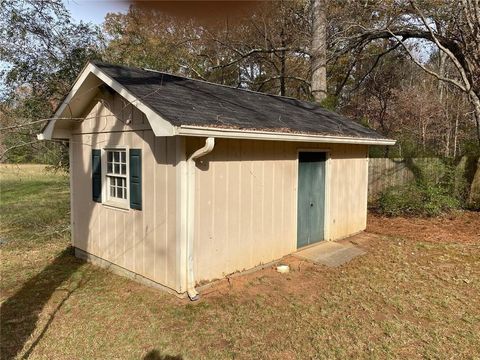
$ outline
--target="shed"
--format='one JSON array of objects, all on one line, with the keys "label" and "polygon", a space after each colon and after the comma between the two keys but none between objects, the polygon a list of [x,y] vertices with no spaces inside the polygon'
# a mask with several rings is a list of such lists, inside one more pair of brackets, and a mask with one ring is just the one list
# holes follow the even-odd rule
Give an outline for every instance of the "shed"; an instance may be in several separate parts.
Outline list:
[{"label": "shed", "polygon": [[39,135],[39,139],[67,139],[70,145],[71,216],[72,242],[76,255],[117,270],[153,285],[197,298],[196,285],[276,260],[303,247],[322,241],[335,240],[363,231],[367,224],[368,145],[394,145],[393,141],[336,113],[324,109],[317,104],[220,85],[155,71],[90,61],[80,74],[69,93]]}]

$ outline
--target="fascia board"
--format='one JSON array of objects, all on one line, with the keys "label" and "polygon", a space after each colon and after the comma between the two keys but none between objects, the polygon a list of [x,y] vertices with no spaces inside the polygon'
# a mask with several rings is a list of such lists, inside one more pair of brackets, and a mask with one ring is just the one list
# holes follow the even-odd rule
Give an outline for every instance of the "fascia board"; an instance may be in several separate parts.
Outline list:
[{"label": "fascia board", "polygon": [[394,145],[397,140],[387,139],[379,139],[365,138],[347,137],[311,134],[287,133],[265,131],[230,129],[220,128],[202,127],[186,125],[181,126],[176,128],[177,135],[188,136],[210,137],[259,140],[289,141],[302,142],[325,143],[362,144],[360,145]]}]

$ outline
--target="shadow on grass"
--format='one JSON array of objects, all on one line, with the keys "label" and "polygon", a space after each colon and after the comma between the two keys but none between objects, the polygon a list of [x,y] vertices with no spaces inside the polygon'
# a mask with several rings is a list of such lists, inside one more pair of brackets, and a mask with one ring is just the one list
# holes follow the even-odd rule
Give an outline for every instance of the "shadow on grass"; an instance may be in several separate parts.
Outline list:
[{"label": "shadow on grass", "polygon": [[[0,311],[1,324],[0,345],[0,359],[11,359],[18,355],[36,328],[39,316],[46,304],[58,287],[74,273],[83,263],[82,261],[73,257],[73,250],[69,248],[61,252],[55,259],[38,274],[26,282],[21,289],[1,304]],[[63,304],[80,285],[80,283],[73,289],[65,290],[66,294],[50,315],[46,324],[40,334],[32,344],[23,357],[28,357],[36,345],[41,339],[54,319],[56,314]]]},{"label": "shadow on grass", "polygon": [[176,356],[167,355],[163,355],[157,350],[152,350],[142,359],[145,360],[181,360],[184,358],[178,355]]}]

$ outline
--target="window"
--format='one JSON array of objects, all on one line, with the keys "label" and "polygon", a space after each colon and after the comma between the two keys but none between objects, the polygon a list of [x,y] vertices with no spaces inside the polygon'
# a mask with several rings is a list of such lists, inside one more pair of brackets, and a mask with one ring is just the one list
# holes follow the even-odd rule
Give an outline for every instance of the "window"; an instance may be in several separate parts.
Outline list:
[{"label": "window", "polygon": [[126,149],[105,149],[107,159],[106,166],[106,171],[107,201],[110,201],[127,205],[128,191],[127,156]]},{"label": "window", "polygon": [[92,201],[119,208],[126,209],[142,210],[142,149],[134,148],[116,148],[92,149],[91,158],[92,190]]}]

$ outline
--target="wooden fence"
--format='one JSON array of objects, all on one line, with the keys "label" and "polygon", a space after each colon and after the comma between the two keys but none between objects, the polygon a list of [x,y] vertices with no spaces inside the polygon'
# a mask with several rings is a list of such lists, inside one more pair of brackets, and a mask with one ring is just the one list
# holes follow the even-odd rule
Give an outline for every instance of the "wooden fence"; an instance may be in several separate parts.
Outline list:
[{"label": "wooden fence", "polygon": [[454,176],[454,195],[466,201],[466,207],[480,210],[480,157],[464,157],[455,164],[454,168],[448,166],[439,158],[419,158],[407,159],[369,158],[369,174],[368,199],[370,203],[374,203],[383,191],[392,186],[396,186],[403,185],[420,177],[430,183],[438,183],[442,177],[446,174],[446,170],[455,172],[449,175]]},{"label": "wooden fence", "polygon": [[392,186],[403,185],[415,179],[419,171],[438,180],[441,176],[443,172],[443,168],[441,160],[437,158],[418,158],[406,160],[405,159],[373,158],[369,158],[369,180],[368,193],[369,201],[375,201],[383,191]]}]

